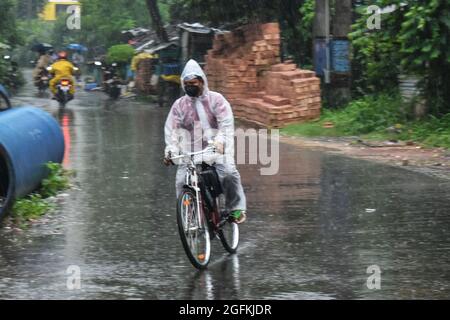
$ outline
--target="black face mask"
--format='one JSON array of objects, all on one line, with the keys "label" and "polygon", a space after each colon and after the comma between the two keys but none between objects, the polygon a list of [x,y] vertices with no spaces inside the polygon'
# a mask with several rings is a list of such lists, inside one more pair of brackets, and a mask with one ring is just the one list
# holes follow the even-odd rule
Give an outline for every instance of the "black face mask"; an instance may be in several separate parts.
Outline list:
[{"label": "black face mask", "polygon": [[200,93],[200,88],[198,86],[192,85],[187,85],[189,86],[185,86],[185,91],[188,96],[193,97],[198,97]]}]

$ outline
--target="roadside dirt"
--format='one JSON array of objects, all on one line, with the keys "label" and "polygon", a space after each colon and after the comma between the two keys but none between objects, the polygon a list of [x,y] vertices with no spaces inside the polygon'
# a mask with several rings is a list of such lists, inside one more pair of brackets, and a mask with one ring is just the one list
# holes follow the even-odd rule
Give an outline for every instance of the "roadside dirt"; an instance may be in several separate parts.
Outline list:
[{"label": "roadside dirt", "polygon": [[282,136],[280,140],[285,143],[315,150],[323,151],[328,153],[344,155],[349,157],[367,160],[400,167],[433,176],[450,180],[450,151],[443,148],[428,148],[418,145],[408,145],[402,142],[398,143],[384,142],[372,142],[362,141],[357,138],[310,138],[287,136]]}]

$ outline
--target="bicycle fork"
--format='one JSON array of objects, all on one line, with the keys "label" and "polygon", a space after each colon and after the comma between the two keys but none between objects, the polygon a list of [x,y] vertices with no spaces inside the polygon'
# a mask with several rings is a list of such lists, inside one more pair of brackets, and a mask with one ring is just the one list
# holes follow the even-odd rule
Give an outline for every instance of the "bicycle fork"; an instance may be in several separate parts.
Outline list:
[{"label": "bicycle fork", "polygon": [[205,218],[201,198],[201,191],[198,185],[198,177],[196,171],[193,169],[188,169],[189,171],[186,177],[186,185],[190,186],[194,189],[196,198],[196,203],[198,215],[199,222],[199,226],[203,226],[203,221],[201,220]]}]

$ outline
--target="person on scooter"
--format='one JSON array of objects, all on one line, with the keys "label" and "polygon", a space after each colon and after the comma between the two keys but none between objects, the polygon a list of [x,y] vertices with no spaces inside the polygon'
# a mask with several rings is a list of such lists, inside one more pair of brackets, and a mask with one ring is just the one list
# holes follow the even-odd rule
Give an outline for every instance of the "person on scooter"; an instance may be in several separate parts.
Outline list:
[{"label": "person on scooter", "polygon": [[36,86],[38,86],[43,72],[46,72],[47,67],[51,64],[52,60],[50,52],[48,52],[42,51],[39,58],[35,68],[32,73],[33,79]]},{"label": "person on scooter", "polygon": [[50,82],[50,89],[54,96],[56,95],[57,91],[57,85],[61,79],[66,79],[70,80],[71,84],[72,84],[69,92],[72,100],[75,93],[75,81],[73,75],[76,69],[72,63],[68,61],[66,52],[63,51],[58,53],[58,59],[55,63],[51,65],[49,72],[53,75],[53,77]]}]

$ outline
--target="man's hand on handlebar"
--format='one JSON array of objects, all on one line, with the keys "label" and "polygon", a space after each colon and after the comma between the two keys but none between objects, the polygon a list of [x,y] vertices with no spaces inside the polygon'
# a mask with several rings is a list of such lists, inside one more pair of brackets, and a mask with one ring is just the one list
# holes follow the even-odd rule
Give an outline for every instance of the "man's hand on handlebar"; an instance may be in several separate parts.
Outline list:
[{"label": "man's hand on handlebar", "polygon": [[218,141],[209,141],[209,145],[215,148],[215,152],[219,153],[220,154],[224,154],[224,144]]},{"label": "man's hand on handlebar", "polygon": [[168,166],[173,165],[175,165],[171,159],[172,155],[173,154],[169,151],[163,160],[164,165]]}]

